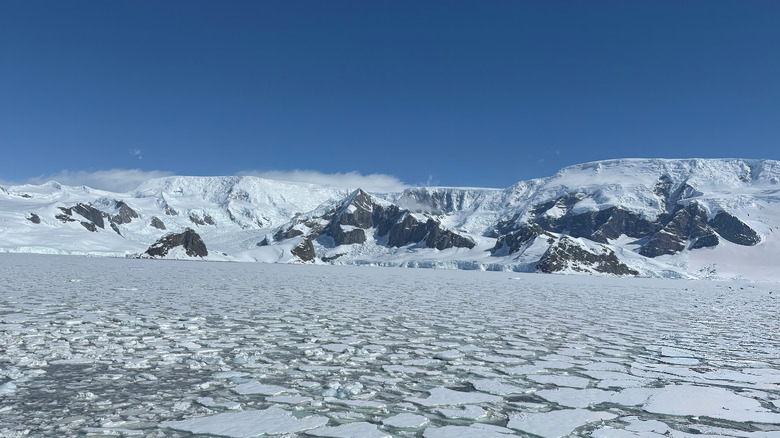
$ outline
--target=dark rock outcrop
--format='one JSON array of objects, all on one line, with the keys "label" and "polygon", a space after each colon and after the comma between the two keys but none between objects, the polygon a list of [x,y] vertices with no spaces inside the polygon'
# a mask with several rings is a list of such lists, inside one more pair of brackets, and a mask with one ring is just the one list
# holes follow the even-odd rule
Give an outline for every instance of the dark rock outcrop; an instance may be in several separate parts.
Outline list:
[{"label": "dark rock outcrop", "polygon": [[162,230],[166,230],[166,227],[163,221],[156,216],[155,216],[153,217],[152,217],[150,225],[155,228]]},{"label": "dark rock outcrop", "polygon": [[165,204],[164,210],[165,214],[170,216],[174,216],[178,215],[178,212],[167,204]]},{"label": "dark rock outcrop", "polygon": [[204,223],[210,225],[215,225],[215,221],[214,220],[210,215],[206,214],[205,216],[204,214],[203,221]]},{"label": "dark rock outcrop", "polygon": [[[693,202],[677,210],[672,219],[643,246],[639,252],[642,256],[651,257],[675,254],[685,249],[687,241],[693,241],[712,234],[712,230],[707,223],[707,213],[697,202]],[[702,244],[710,243],[712,238],[705,238]]]},{"label": "dark rock outcrop", "polygon": [[714,233],[709,234],[705,235],[698,238],[688,247],[691,249],[698,249],[717,246],[719,244],[719,240],[718,236]]},{"label": "dark rock outcrop", "polygon": [[297,257],[304,262],[312,261],[316,258],[315,252],[312,241],[307,238],[302,242],[291,250],[291,253]]},{"label": "dark rock outcrop", "polygon": [[426,226],[429,230],[426,238],[425,243],[428,248],[434,248],[438,250],[442,250],[455,247],[458,248],[473,248],[475,245],[473,241],[449,230],[444,228],[437,222],[432,219],[428,219]]},{"label": "dark rock outcrop", "polygon": [[139,217],[136,211],[129,207],[125,202],[121,201],[115,201],[115,207],[118,208],[118,213],[111,217],[111,222],[119,225],[124,224],[130,223],[134,219]]},{"label": "dark rock outcrop", "polygon": [[748,246],[752,246],[757,244],[761,241],[760,237],[753,229],[736,217],[724,211],[720,211],[708,224],[723,238],[733,243]]},{"label": "dark rock outcrop", "polygon": [[97,230],[96,226],[94,223],[85,221],[81,221],[80,224],[85,228],[90,231],[92,232],[96,232]]},{"label": "dark rock outcrop", "polygon": [[121,236],[122,235],[121,232],[116,223],[112,222],[110,222],[110,226],[112,230],[116,232],[117,234]]},{"label": "dark rock outcrop", "polygon": [[569,269],[580,272],[594,272],[618,275],[639,275],[639,272],[630,268],[619,260],[614,251],[602,245],[600,253],[595,252],[567,237],[563,236],[549,247],[536,266],[537,271],[547,273],[563,272]]},{"label": "dark rock outcrop", "polygon": [[415,218],[413,214],[406,214],[402,220],[391,225],[388,231],[388,246],[395,247],[401,247],[407,245],[412,242],[419,242],[425,239],[430,230],[426,223],[422,223]]},{"label": "dark rock outcrop", "polygon": [[181,246],[189,257],[204,257],[208,255],[206,246],[199,235],[193,229],[187,228],[183,233],[171,233],[164,236],[147,249],[145,254],[151,257],[165,257],[171,249]]},{"label": "dark rock outcrop", "polygon": [[71,208],[73,212],[80,215],[85,218],[98,227],[105,228],[104,223],[104,218],[108,217],[108,214],[97,209],[88,204],[80,203],[75,206]]},{"label": "dark rock outcrop", "polygon": [[28,220],[34,223],[35,224],[40,224],[41,222],[41,220],[39,216],[35,213],[30,213],[30,216],[26,218]]}]

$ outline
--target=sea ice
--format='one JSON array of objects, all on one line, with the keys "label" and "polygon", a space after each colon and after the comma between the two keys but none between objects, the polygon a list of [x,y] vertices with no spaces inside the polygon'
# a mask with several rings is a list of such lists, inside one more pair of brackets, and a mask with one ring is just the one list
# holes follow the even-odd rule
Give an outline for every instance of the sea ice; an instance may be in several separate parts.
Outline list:
[{"label": "sea ice", "polygon": [[322,437],[349,438],[390,438],[393,436],[388,433],[378,430],[376,425],[365,422],[355,422],[332,427],[326,427],[318,428],[306,431],[307,435]]},{"label": "sea ice", "polygon": [[511,414],[507,426],[509,428],[514,429],[548,438],[556,438],[566,436],[570,434],[576,429],[590,423],[613,419],[617,417],[617,415],[607,412],[585,410],[585,409],[569,409],[538,413]]},{"label": "sea ice", "polygon": [[426,407],[445,406],[453,406],[477,403],[493,402],[500,401],[502,397],[476,392],[467,392],[451,390],[446,388],[434,388],[428,391],[430,395],[427,398],[407,397],[406,400]]},{"label": "sea ice", "polygon": [[179,421],[170,421],[162,423],[163,427],[199,434],[209,434],[233,438],[252,438],[267,434],[287,434],[299,432],[324,426],[328,421],[327,417],[317,416],[311,416],[303,418],[296,418],[283,409],[273,407],[263,410],[258,410],[219,414],[211,416],[195,418]]},{"label": "sea ice", "polygon": [[245,395],[249,394],[272,395],[278,395],[284,393],[294,393],[298,391],[274,385],[262,384],[256,381],[250,381],[237,385],[234,389],[234,391],[239,394]]},{"label": "sea ice", "polygon": [[425,416],[409,413],[402,413],[383,420],[384,425],[400,428],[419,428],[427,424],[430,420]]}]

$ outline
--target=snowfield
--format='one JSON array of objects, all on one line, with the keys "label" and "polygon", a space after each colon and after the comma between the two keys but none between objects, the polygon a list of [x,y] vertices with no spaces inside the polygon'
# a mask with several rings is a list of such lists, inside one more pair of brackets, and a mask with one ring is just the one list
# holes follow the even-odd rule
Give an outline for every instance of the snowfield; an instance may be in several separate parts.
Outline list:
[{"label": "snowfield", "polygon": [[493,272],[302,265],[223,263],[100,258],[27,254],[0,254],[0,436],[291,437],[499,437],[516,436],[675,437],[714,436],[767,438],[780,436],[780,287],[772,283],[559,276]]}]

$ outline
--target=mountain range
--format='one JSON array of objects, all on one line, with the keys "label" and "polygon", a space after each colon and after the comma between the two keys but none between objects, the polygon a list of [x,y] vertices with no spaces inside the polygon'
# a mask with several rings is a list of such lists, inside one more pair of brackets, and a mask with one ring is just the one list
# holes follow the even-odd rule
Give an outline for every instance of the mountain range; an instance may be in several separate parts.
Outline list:
[{"label": "mountain range", "polygon": [[209,260],[449,268],[533,272],[692,278],[780,279],[780,174],[780,162],[771,160],[719,159],[620,159],[567,166],[551,177],[521,181],[505,189],[418,187],[394,193],[369,193],[359,188],[343,189],[241,176],[219,177],[167,177],[148,180],[126,194],[52,183],[0,187],[0,251],[125,257],[194,258]]}]

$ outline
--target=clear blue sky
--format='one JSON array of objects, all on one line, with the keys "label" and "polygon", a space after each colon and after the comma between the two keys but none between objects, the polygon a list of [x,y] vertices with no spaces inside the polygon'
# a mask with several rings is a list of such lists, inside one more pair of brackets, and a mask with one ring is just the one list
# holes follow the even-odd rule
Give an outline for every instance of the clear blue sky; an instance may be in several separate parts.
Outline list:
[{"label": "clear blue sky", "polygon": [[549,175],[568,164],[621,157],[727,157],[780,159],[780,1],[579,1],[401,1],[190,1],[63,1],[7,0],[0,4],[0,180],[18,182],[65,171],[86,173],[112,169],[158,170],[185,175],[228,175],[246,171],[313,170],[326,173],[390,174],[409,184],[505,187],[520,180]]}]

